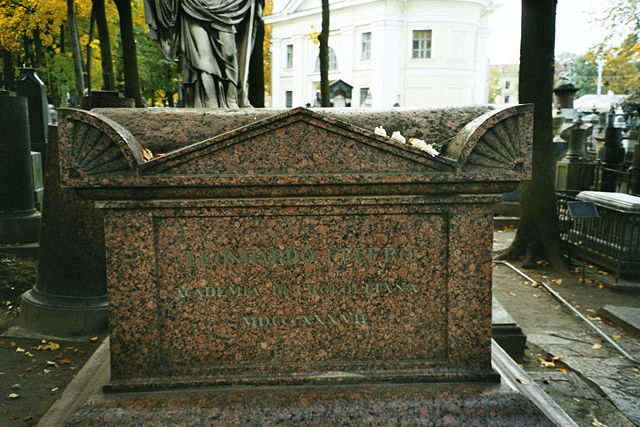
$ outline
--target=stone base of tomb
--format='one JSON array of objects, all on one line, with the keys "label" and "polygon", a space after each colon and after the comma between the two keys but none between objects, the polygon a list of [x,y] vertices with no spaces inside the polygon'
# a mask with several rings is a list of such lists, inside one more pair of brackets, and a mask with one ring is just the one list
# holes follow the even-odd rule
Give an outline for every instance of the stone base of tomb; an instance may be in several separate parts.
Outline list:
[{"label": "stone base of tomb", "polygon": [[569,419],[563,411],[543,392],[534,383],[497,344],[492,343],[492,361],[502,378],[497,382],[453,383],[410,383],[340,384],[281,386],[222,387],[166,389],[161,391],[127,392],[105,392],[109,367],[109,345],[107,339],[66,389],[63,396],[41,420],[44,426],[127,425],[145,426],[202,425],[266,425],[277,424],[298,425],[385,425],[389,424],[418,425],[468,425],[541,426],[567,423]]},{"label": "stone base of tomb", "polygon": [[462,384],[431,383],[403,384],[379,384],[304,386],[241,387],[209,389],[188,389],[159,392],[97,394],[67,421],[66,425],[154,425],[268,425],[272,424],[305,425],[385,425],[389,424],[420,425],[554,425],[526,397],[501,384],[474,383]]}]

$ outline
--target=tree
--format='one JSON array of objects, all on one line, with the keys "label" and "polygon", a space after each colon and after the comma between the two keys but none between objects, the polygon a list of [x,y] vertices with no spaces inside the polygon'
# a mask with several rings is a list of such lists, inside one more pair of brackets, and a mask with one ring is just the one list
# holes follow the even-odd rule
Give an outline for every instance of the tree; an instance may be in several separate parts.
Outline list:
[{"label": "tree", "polygon": [[75,0],[67,0],[67,20],[71,42],[72,55],[76,80],[75,81],[76,92],[78,101],[83,96],[84,90],[82,55],[79,39],[75,16]]},{"label": "tree", "polygon": [[135,25],[135,31],[139,56],[140,85],[142,94],[145,99],[151,99],[150,106],[159,105],[173,105],[173,95],[178,91],[178,79],[179,71],[176,63],[165,59],[158,48],[157,43],[150,38],[148,34],[148,26]]},{"label": "tree", "polygon": [[[271,95],[271,47],[272,29],[271,25],[265,24],[264,27],[263,54],[264,83],[265,95],[267,94]],[[273,0],[266,0],[265,7],[263,12],[263,16],[271,15],[273,8]]]},{"label": "tree", "polygon": [[489,71],[489,80],[488,103],[496,103],[496,97],[501,94],[500,81],[500,70],[496,67],[492,66]]},{"label": "tree", "polygon": [[560,245],[554,188],[554,152],[552,128],[552,96],[554,69],[555,20],[557,0],[522,0],[521,44],[520,53],[519,100],[522,103],[534,103],[532,177],[531,181],[522,183],[520,187],[520,204],[521,208],[520,223],[516,236],[511,245],[500,257],[504,259],[515,259],[525,255],[525,265],[535,265],[535,260],[541,257],[546,257],[555,269],[565,269],[564,257]]},{"label": "tree", "polygon": [[595,58],[588,55],[579,55],[571,53],[562,53],[556,57],[556,81],[558,81],[563,77],[567,77],[579,89],[576,93],[576,98],[588,94],[595,94],[597,86],[597,65],[595,62]]},{"label": "tree", "polygon": [[320,85],[321,93],[321,107],[330,107],[330,97],[328,73],[329,67],[329,48],[328,44],[329,30],[329,20],[330,16],[329,5],[329,0],[322,0],[322,27],[320,35],[318,36],[319,42],[320,77],[321,81]]},{"label": "tree", "polygon": [[104,0],[92,0],[93,12],[95,16],[100,44],[101,62],[103,81],[103,90],[115,90],[115,82],[113,70],[113,62],[111,52],[111,47]]},{"label": "tree", "polygon": [[125,96],[134,99],[136,107],[141,107],[143,106],[140,88],[135,38],[134,33],[131,0],[113,0],[118,10],[122,51],[125,86]]},{"label": "tree", "polygon": [[604,60],[603,74],[602,80],[605,91],[612,90],[616,93],[623,94],[628,94],[640,89],[640,50],[639,35],[633,32],[628,34],[619,46],[610,47],[606,44],[602,43],[590,50],[586,55],[587,59],[594,62],[598,59]]}]

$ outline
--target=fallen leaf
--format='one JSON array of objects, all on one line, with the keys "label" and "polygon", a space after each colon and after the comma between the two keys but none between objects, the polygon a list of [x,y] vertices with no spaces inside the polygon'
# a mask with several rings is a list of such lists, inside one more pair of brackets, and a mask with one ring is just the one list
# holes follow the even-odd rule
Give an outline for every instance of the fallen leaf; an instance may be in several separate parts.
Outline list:
[{"label": "fallen leaf", "polygon": [[610,335],[613,337],[611,338],[620,339],[622,338],[621,335],[617,334]]},{"label": "fallen leaf", "polygon": [[43,350],[56,350],[60,348],[60,345],[56,343],[50,341],[50,342],[42,346],[38,346]]},{"label": "fallen leaf", "polygon": [[17,346],[16,345],[16,343],[14,342],[10,342],[10,346],[13,347]]},{"label": "fallen leaf", "polygon": [[19,418],[17,415],[11,414],[10,417],[12,420],[15,420]]},{"label": "fallen leaf", "polygon": [[555,356],[554,355],[551,359],[553,360],[551,361],[556,361],[561,359],[562,357],[562,355],[560,354]]},{"label": "fallen leaf", "polygon": [[550,380],[549,378],[545,378],[544,380],[543,378],[543,383],[546,384],[550,384]]},{"label": "fallen leaf", "polygon": [[597,343],[595,344],[593,344],[592,347],[594,349],[601,349],[602,347],[602,345]]},{"label": "fallen leaf", "polygon": [[30,367],[26,368],[26,371],[28,372],[32,371],[33,367]]},{"label": "fallen leaf", "polygon": [[509,292],[509,295],[514,296],[516,296],[516,294],[512,292]]},{"label": "fallen leaf", "polygon": [[49,373],[51,371],[48,369],[43,369],[44,374],[45,373]]},{"label": "fallen leaf", "polygon": [[96,342],[98,339],[98,337],[96,336],[92,337],[89,339],[89,341],[94,342]]},{"label": "fallen leaf", "polygon": [[55,387],[51,389],[51,392],[54,392],[58,390],[59,388],[60,387]]},{"label": "fallen leaf", "polygon": [[76,354],[78,356],[84,356],[85,354],[85,352],[81,350],[79,351],[77,351]]},{"label": "fallen leaf", "polygon": [[46,364],[50,366],[57,366],[56,362],[50,361],[46,361]]},{"label": "fallen leaf", "polygon": [[600,422],[594,417],[591,424],[595,427],[608,427],[607,425]]},{"label": "fallen leaf", "polygon": [[516,378],[515,380],[519,383],[524,385],[528,385],[528,382],[527,381],[520,378]]},{"label": "fallen leaf", "polygon": [[61,364],[71,364],[71,360],[69,358],[65,358],[60,361]]},{"label": "fallen leaf", "polygon": [[27,417],[23,418],[23,422],[27,422],[33,420],[33,417],[31,416],[25,416]]},{"label": "fallen leaf", "polygon": [[558,285],[562,285],[563,280],[561,279],[552,279],[551,281],[556,284]]},{"label": "fallen leaf", "polygon": [[19,397],[20,396],[16,393],[12,393],[8,395],[9,398],[14,399]]},{"label": "fallen leaf", "polygon": [[26,350],[20,347],[19,346],[16,350],[16,352],[25,352]]},{"label": "fallen leaf", "polygon": [[555,363],[553,362],[542,361],[541,364],[542,367],[550,368],[555,367]]},{"label": "fallen leaf", "polygon": [[563,368],[559,370],[561,373],[566,374],[569,372],[565,369]]},{"label": "fallen leaf", "polygon": [[29,357],[34,357],[34,356],[33,354],[29,352],[25,352],[25,355]]},{"label": "fallen leaf", "polygon": [[153,153],[148,149],[143,149],[142,151],[143,157],[145,160],[149,160],[153,158]]}]

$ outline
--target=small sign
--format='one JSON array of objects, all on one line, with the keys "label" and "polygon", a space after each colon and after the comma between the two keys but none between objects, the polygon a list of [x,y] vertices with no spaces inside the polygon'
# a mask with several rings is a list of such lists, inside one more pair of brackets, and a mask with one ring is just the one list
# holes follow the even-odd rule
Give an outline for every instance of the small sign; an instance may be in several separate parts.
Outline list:
[{"label": "small sign", "polygon": [[592,218],[599,217],[596,206],[594,202],[580,201],[568,201],[567,204],[570,216],[573,218]]}]

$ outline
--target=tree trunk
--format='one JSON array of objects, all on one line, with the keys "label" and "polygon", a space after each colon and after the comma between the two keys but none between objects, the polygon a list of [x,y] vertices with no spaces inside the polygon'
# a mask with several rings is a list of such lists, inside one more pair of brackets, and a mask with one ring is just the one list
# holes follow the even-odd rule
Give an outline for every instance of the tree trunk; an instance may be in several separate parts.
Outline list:
[{"label": "tree trunk", "polygon": [[34,62],[33,57],[31,50],[31,39],[26,36],[23,36],[24,58],[24,62],[25,66],[29,67],[33,67],[34,66]]},{"label": "tree trunk", "polygon": [[42,43],[40,36],[40,30],[35,28],[32,32],[34,45],[35,59],[35,68],[40,69],[44,66],[43,54],[43,50]]},{"label": "tree trunk", "polygon": [[88,37],[88,41],[86,47],[86,81],[87,95],[91,96],[92,89],[91,68],[92,59],[93,55],[91,43],[93,38],[95,18],[95,14],[92,8],[90,20],[90,25]]},{"label": "tree trunk", "polygon": [[5,89],[11,91],[15,91],[16,89],[15,71],[13,63],[13,56],[11,52],[5,49],[0,46],[3,56],[3,81],[2,83]]},{"label": "tree trunk", "polygon": [[84,93],[83,67],[82,60],[82,54],[78,34],[75,16],[75,0],[67,0],[67,21],[69,28],[70,39],[76,80],[75,82],[77,95],[77,101],[79,102]]},{"label": "tree trunk", "polygon": [[522,183],[520,187],[520,225],[512,245],[500,257],[504,259],[515,259],[525,255],[525,266],[533,266],[538,258],[546,257],[556,269],[566,269],[559,238],[554,179],[555,165],[552,126],[552,96],[554,69],[555,20],[557,0],[522,0],[521,47],[520,55],[519,98],[520,103],[534,103],[534,113],[532,175],[531,181]]},{"label": "tree trunk", "polygon": [[143,105],[140,88],[137,59],[135,40],[133,28],[133,24],[131,4],[131,0],[114,0],[118,11],[119,17],[123,59],[125,88],[125,96],[134,99],[136,107],[142,107]]},{"label": "tree trunk", "polygon": [[60,27],[60,52],[63,53],[65,52],[65,28],[63,24],[61,24]]},{"label": "tree trunk", "polygon": [[98,32],[98,36],[100,43],[101,60],[103,80],[103,90],[115,91],[115,82],[113,68],[113,62],[111,52],[111,47],[105,9],[104,0],[93,0],[93,11],[96,21]]},{"label": "tree trunk", "polygon": [[329,48],[328,44],[329,30],[329,20],[330,16],[329,7],[329,0],[322,0],[322,29],[318,38],[319,40],[320,79],[321,99],[321,107],[330,107],[330,97],[328,73],[329,69]]},{"label": "tree trunk", "polygon": [[261,18],[257,22],[256,35],[250,59],[249,68],[249,74],[248,78],[249,82],[249,91],[248,96],[250,104],[257,108],[264,108],[265,105],[264,100],[265,85],[264,74],[264,64],[263,45],[265,32],[264,29],[264,23]]}]

